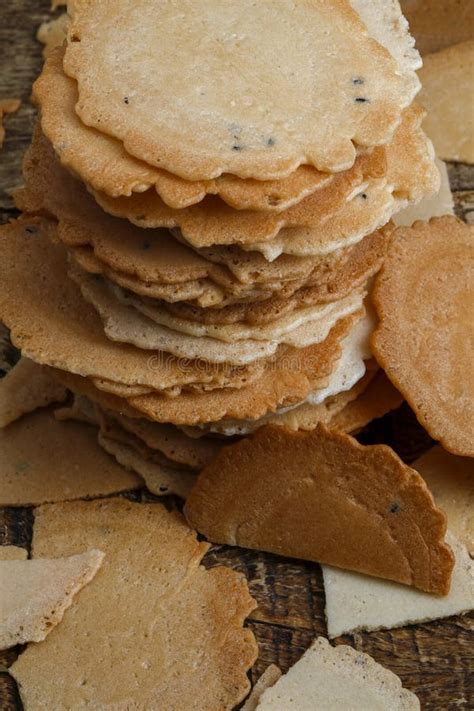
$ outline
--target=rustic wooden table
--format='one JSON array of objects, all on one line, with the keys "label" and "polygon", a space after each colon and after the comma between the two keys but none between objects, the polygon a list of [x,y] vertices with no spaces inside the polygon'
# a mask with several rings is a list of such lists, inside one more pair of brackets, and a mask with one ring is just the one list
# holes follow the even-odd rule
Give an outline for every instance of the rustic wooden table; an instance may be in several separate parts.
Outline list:
[{"label": "rustic wooden table", "polygon": [[[270,663],[276,663],[284,672],[299,658],[316,635],[326,635],[323,583],[319,566],[304,562],[287,560],[276,556],[216,545],[205,558],[206,565],[226,564],[245,573],[259,606],[248,621],[259,643],[259,658],[252,671],[252,681],[256,680]],[[337,639],[371,655],[379,662],[400,676],[404,685],[418,695],[423,709],[441,711],[452,709],[474,709],[474,647],[473,640],[474,614],[394,630],[355,634]],[[7,118],[7,137],[0,155],[0,221],[4,222],[16,215],[8,190],[21,183],[21,159],[29,141],[36,113],[29,102],[31,84],[41,67],[41,48],[35,40],[36,29],[42,21],[51,17],[49,10],[50,0],[2,0],[0,11],[0,98],[21,98],[22,106],[16,115]],[[359,438],[365,443],[387,442],[409,463],[430,446],[431,442],[405,404],[401,409],[372,424]],[[31,509],[0,509],[0,544],[30,545],[33,517]],[[450,164],[449,171],[458,215],[474,223],[474,167]],[[16,685],[6,670],[22,649],[14,649],[0,655],[0,710],[5,711],[22,708]],[[150,496],[143,492],[137,498],[150,500]],[[6,357],[13,360],[15,354],[11,350]]]}]

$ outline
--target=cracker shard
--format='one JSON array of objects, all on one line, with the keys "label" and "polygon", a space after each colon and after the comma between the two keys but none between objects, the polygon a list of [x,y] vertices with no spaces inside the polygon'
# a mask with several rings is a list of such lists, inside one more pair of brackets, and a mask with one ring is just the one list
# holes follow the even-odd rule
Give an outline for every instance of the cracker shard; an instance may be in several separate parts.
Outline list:
[{"label": "cracker shard", "polygon": [[436,506],[422,478],[402,462],[392,450],[384,445],[364,447],[351,437],[320,425],[310,433],[292,432],[277,426],[263,427],[252,437],[224,449],[202,473],[185,506],[185,513],[189,522],[214,543],[226,543],[324,563],[399,582],[442,595],[448,594],[454,560],[452,552],[443,539],[446,531],[446,517]]},{"label": "cracker shard", "polygon": [[62,401],[66,398],[67,390],[57,382],[46,368],[26,358],[22,358],[0,381],[0,429],[13,422],[25,414],[53,403]]},{"label": "cracker shard", "polygon": [[448,532],[447,539],[455,555],[455,561],[450,592],[446,597],[439,597],[394,583],[380,580],[326,566],[322,568],[324,583],[328,636],[332,638],[360,630],[372,630],[399,627],[465,613],[474,608],[474,562],[463,544]]},{"label": "cracker shard", "polygon": [[84,553],[62,558],[30,560],[0,560],[0,596],[2,603],[2,616],[0,624],[0,649],[5,649],[15,645],[31,641],[38,642],[44,640],[51,630],[61,621],[66,610],[70,607],[77,592],[93,579],[102,563],[104,555],[101,551],[92,549]]},{"label": "cracker shard", "polygon": [[413,693],[402,687],[401,681],[394,673],[378,664],[373,658],[346,645],[331,646],[326,639],[318,637],[298,662],[270,688],[264,692],[257,706],[257,711],[279,711],[284,708],[364,709],[364,711],[378,711],[383,708],[392,711],[415,711],[420,709],[419,701]]},{"label": "cracker shard", "polygon": [[139,504],[121,498],[43,506],[36,511],[33,541],[33,558],[44,555],[69,555],[86,546],[100,546],[107,556],[98,580],[85,588],[62,624],[42,644],[29,647],[9,669],[19,684],[25,708],[77,709],[92,706],[97,708],[182,709],[231,709],[238,705],[250,690],[247,672],[256,659],[257,651],[253,634],[242,626],[246,617],[255,606],[243,576],[222,566],[207,571],[199,564],[208,548],[186,524],[180,514],[168,512],[161,504]]},{"label": "cracker shard", "polygon": [[417,222],[410,228],[398,228],[393,236],[383,268],[377,277],[372,295],[380,321],[371,342],[374,355],[396,388],[402,393],[429,434],[451,452],[463,456],[474,456],[474,376],[471,346],[474,336],[474,321],[472,317],[472,305],[474,297],[474,226],[466,225],[453,216],[444,216],[425,223]]}]

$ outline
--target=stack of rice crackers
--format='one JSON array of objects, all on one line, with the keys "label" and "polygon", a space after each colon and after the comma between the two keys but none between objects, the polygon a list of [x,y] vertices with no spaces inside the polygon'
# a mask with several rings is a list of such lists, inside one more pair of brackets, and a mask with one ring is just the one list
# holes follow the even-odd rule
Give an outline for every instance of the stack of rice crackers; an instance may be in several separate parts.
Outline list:
[{"label": "stack of rice crackers", "polygon": [[[36,505],[31,562],[13,552],[2,562],[9,613],[2,646],[34,641],[11,667],[26,709],[232,709],[250,692],[247,674],[258,654],[255,639],[243,622],[255,606],[244,577],[226,568],[205,569],[200,563],[209,542],[241,546],[324,563],[329,636],[357,629],[376,629],[465,611],[473,607],[472,531],[467,504],[473,481],[465,475],[474,451],[474,376],[472,369],[473,230],[450,215],[406,227],[405,209],[432,203],[441,186],[433,148],[421,125],[426,112],[416,101],[421,60],[396,0],[261,1],[75,0],[69,3],[65,40],[50,50],[32,93],[40,115],[24,163],[24,185],[14,196],[22,217],[0,229],[0,318],[23,357],[1,382],[2,505]],[[244,708],[253,709],[353,708],[417,709],[420,703],[393,675],[366,656],[319,639],[286,676],[271,668]],[[400,404],[406,398],[430,436],[440,442],[424,478],[385,446],[363,447],[350,435]],[[155,503],[140,504],[121,498],[78,501],[143,487],[155,495],[175,494],[185,501],[184,516]],[[388,620],[383,600],[399,598]],[[21,584],[26,599],[19,602],[15,591]]]}]

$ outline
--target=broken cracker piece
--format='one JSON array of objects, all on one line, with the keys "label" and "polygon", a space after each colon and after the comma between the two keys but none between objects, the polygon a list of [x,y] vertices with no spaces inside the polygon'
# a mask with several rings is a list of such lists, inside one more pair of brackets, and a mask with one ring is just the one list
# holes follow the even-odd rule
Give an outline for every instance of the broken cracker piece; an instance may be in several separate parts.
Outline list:
[{"label": "broken cracker piece", "polygon": [[93,579],[102,563],[104,555],[100,550],[90,550],[84,553],[56,559],[41,558],[36,560],[1,560],[0,565],[0,594],[1,604],[0,639],[0,649],[6,649],[15,645],[31,641],[38,642],[44,640],[49,633],[63,618],[64,612],[70,607],[77,592]]},{"label": "broken cracker piece", "polygon": [[400,627],[415,623],[420,623],[464,613],[474,608],[474,563],[464,545],[448,532],[447,539],[455,555],[455,559],[450,592],[446,597],[438,597],[391,582],[377,580],[370,577],[322,565],[326,605],[328,636],[331,638],[361,630],[373,630]]},{"label": "broken cracker piece", "polygon": [[55,402],[62,402],[67,397],[67,390],[53,378],[50,371],[46,368],[26,358],[22,358],[0,381],[0,428],[4,427],[26,414]]},{"label": "broken cracker piece", "polygon": [[427,223],[417,222],[410,228],[399,228],[395,231],[382,269],[376,278],[372,296],[380,321],[372,337],[371,344],[374,356],[396,388],[402,393],[429,434],[451,452],[463,456],[474,456],[474,361],[472,357],[472,344],[474,337],[474,320],[471,315],[474,296],[474,227],[465,224],[452,215],[439,218],[434,218]]},{"label": "broken cracker piece", "polygon": [[206,570],[199,564],[209,545],[200,541],[178,512],[168,512],[161,504],[140,504],[121,499],[108,499],[103,501],[77,502],[44,506],[36,510],[33,540],[33,556],[73,554],[87,546],[101,547],[106,557],[95,584],[87,587],[57,630],[40,645],[31,645],[8,670],[19,684],[22,700],[27,708],[78,708],[91,705],[97,708],[184,709],[230,709],[239,704],[249,691],[247,672],[257,657],[256,641],[250,630],[242,628],[245,618],[256,606],[243,576],[223,566]]},{"label": "broken cracker piece", "polygon": [[422,90],[419,97],[420,102],[428,111],[424,124],[426,132],[433,142],[438,156],[444,160],[474,163],[474,83],[473,78],[474,56],[474,40],[470,40],[429,55],[425,56],[423,66],[419,73],[422,84]]},{"label": "broken cracker piece", "polygon": [[21,104],[21,101],[17,99],[4,99],[0,101],[0,148],[2,147],[5,137],[5,129],[3,125],[3,117],[8,114],[11,114],[17,112]]},{"label": "broken cracker piece", "polygon": [[280,669],[272,663],[259,678],[254,686],[250,695],[242,708],[242,711],[255,711],[258,707],[259,702],[264,691],[274,685],[282,675]]},{"label": "broken cracker piece", "polygon": [[36,36],[37,40],[44,45],[43,52],[43,58],[47,59],[55,49],[62,46],[66,38],[68,28],[70,19],[67,13],[63,13],[58,17],[48,21],[43,22],[39,27]]},{"label": "broken cracker piece", "polygon": [[0,561],[9,560],[26,560],[28,557],[28,552],[25,548],[14,546],[4,545],[0,545]]},{"label": "broken cracker piece", "polygon": [[146,458],[135,448],[99,432],[98,441],[100,446],[128,470],[136,473],[144,479],[147,489],[152,493],[159,496],[175,494],[186,500],[196,481],[195,473],[190,470],[177,469]]},{"label": "broken cracker piece", "polygon": [[257,706],[257,711],[277,711],[293,709],[324,709],[328,711],[338,711],[342,709],[362,709],[366,711],[378,711],[385,709],[392,711],[416,711],[420,709],[419,701],[413,693],[403,687],[400,679],[393,673],[380,665],[369,655],[358,651],[347,645],[332,647],[326,639],[318,637],[297,663],[271,687],[264,692]]},{"label": "broken cracker piece", "polygon": [[185,514],[190,524],[214,543],[225,543],[328,564],[399,582],[442,595],[448,594],[454,557],[445,541],[446,517],[435,505],[433,499],[420,475],[402,462],[389,446],[381,445],[364,447],[351,437],[319,425],[312,432],[292,432],[277,426],[264,426],[252,437],[225,448],[201,474],[185,505]]},{"label": "broken cracker piece", "polygon": [[63,422],[56,420],[52,414],[45,411],[40,411],[21,419],[0,431],[0,505],[7,506],[37,505],[42,503],[105,495],[142,487],[141,479],[120,466],[99,447],[95,428],[76,422]]},{"label": "broken cracker piece", "polygon": [[467,547],[470,555],[474,556],[474,459],[452,455],[444,450],[439,445],[434,447],[424,454],[411,465],[419,472],[425,481],[436,503],[447,515],[449,528],[453,535]]}]

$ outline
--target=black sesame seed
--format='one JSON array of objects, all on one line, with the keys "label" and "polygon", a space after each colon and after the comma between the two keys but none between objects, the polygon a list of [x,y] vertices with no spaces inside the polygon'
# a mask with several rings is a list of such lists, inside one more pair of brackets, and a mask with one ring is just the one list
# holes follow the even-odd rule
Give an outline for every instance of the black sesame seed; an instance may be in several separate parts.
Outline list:
[{"label": "black sesame seed", "polygon": [[129,99],[128,97],[124,97],[124,100],[123,100],[126,105],[130,104],[129,103]]},{"label": "black sesame seed", "polygon": [[33,226],[27,226],[25,229],[25,231],[29,234],[36,234],[38,231],[37,227]]},{"label": "black sesame seed", "polygon": [[276,141],[276,139],[272,137],[269,137],[267,141],[267,146],[271,147],[275,145]]},{"label": "black sesame seed", "polygon": [[401,511],[400,503],[394,502],[389,506],[389,512],[392,513],[397,513]]},{"label": "black sesame seed", "polygon": [[366,193],[361,193],[360,196],[362,199],[366,200],[368,196],[367,195]]},{"label": "black sesame seed", "polygon": [[356,97],[355,100],[356,103],[370,103],[370,99],[363,97]]},{"label": "black sesame seed", "polygon": [[353,85],[362,85],[366,82],[365,81],[363,78],[359,77],[353,77],[352,80],[351,79]]},{"label": "black sesame seed", "polygon": [[232,150],[237,151],[241,151],[243,150],[243,146],[241,145],[235,144],[232,146]]}]

